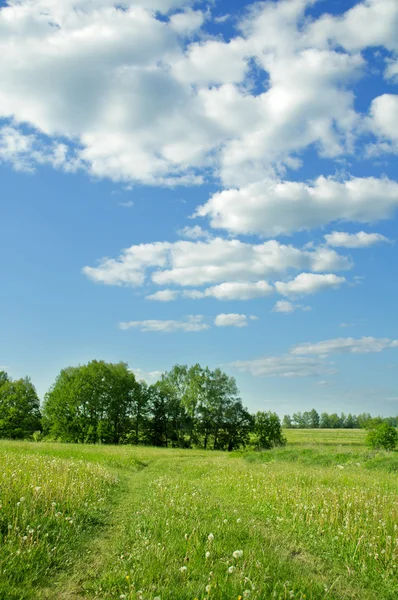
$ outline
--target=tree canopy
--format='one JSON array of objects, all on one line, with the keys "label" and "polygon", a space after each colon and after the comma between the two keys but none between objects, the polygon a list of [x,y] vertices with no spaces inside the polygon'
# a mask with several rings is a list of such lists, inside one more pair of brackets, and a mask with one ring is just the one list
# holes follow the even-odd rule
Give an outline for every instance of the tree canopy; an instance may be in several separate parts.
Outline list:
[{"label": "tree canopy", "polygon": [[36,392],[35,388],[29,378],[25,378],[16,380],[12,380],[4,371],[0,371],[0,437],[11,439],[22,439],[30,437],[37,431],[41,430],[41,423],[40,402]]}]

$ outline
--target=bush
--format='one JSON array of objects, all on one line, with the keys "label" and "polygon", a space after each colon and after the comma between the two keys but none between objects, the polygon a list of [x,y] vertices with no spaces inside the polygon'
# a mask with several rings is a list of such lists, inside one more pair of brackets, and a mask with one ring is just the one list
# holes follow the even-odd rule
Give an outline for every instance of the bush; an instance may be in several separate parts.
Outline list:
[{"label": "bush", "polygon": [[382,448],[386,450],[394,450],[398,442],[398,434],[396,429],[386,423],[381,423],[370,429],[367,435],[366,440],[367,444],[373,448],[378,449]]}]

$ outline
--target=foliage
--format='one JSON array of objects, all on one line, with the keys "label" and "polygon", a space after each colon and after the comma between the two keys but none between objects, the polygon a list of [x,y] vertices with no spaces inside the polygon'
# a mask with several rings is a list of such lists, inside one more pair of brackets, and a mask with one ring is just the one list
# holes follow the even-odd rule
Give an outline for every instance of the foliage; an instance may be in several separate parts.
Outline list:
[{"label": "foliage", "polygon": [[296,428],[301,429],[349,429],[368,428],[374,421],[387,423],[392,426],[398,427],[398,417],[388,417],[384,418],[378,417],[374,418],[368,413],[364,413],[357,415],[348,414],[340,413],[342,414],[322,412],[320,416],[314,408],[311,411],[297,412],[292,415],[285,415],[283,419],[283,427],[286,429]]},{"label": "foliage", "polygon": [[259,411],[255,416],[254,430],[255,436],[255,445],[258,450],[267,450],[277,446],[284,446],[286,443],[286,439],[283,435],[280,420],[277,414],[273,412],[263,412]]},{"label": "foliage", "polygon": [[86,365],[63,369],[57,378],[55,383],[46,395],[43,411],[45,431],[53,438],[68,442],[101,443],[121,443],[130,430],[132,424],[137,416],[136,404],[140,402],[140,391],[134,375],[128,368],[125,363],[112,364],[94,360]]},{"label": "foliage", "polygon": [[35,389],[29,378],[13,380],[4,372],[0,372],[0,437],[12,439],[21,439],[31,437],[35,431],[40,430],[41,424],[40,403]]},{"label": "foliage", "polygon": [[201,445],[205,448],[231,450],[248,444],[253,425],[253,418],[242,404],[235,379],[217,369],[212,371],[197,364],[191,367],[176,364],[169,372],[164,373],[156,384],[149,386],[144,382],[137,382],[125,363],[112,364],[101,361],[93,361],[87,365],[63,369],[45,399],[43,423],[46,434],[51,438],[69,442],[92,443],[128,443],[181,448]]},{"label": "foliage", "polygon": [[382,448],[386,450],[394,450],[398,443],[398,433],[396,429],[390,425],[386,423],[376,423],[369,430],[366,438],[367,444],[373,448],[377,449]]}]

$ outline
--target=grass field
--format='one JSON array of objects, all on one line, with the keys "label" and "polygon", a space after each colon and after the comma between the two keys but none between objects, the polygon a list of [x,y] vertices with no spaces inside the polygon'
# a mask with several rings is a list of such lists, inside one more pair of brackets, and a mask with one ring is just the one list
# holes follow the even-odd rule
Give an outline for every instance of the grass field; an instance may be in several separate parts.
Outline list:
[{"label": "grass field", "polygon": [[398,596],[398,453],[370,452],[365,446],[362,431],[293,431],[287,431],[288,447],[264,453],[227,453],[146,448],[66,445],[39,443],[0,442],[0,600],[38,599],[167,600],[310,599],[395,600]]}]

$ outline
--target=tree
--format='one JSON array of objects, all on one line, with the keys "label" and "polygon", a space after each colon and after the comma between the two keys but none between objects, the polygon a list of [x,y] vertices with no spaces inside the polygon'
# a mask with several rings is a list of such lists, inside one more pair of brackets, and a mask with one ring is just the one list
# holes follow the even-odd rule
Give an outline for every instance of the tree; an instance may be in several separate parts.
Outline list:
[{"label": "tree", "polygon": [[313,408],[310,412],[309,423],[310,424],[310,428],[319,428],[320,424],[320,417],[317,411]]},{"label": "tree", "polygon": [[255,416],[254,427],[255,439],[255,443],[258,450],[270,449],[276,446],[282,446],[286,444],[286,439],[283,435],[280,420],[277,414],[271,411],[267,412],[258,411]]},{"label": "tree", "polygon": [[41,425],[40,402],[35,389],[29,378],[13,380],[3,371],[0,374],[0,437],[11,439],[22,439],[30,437],[37,431],[41,429]]},{"label": "tree", "polygon": [[369,430],[366,439],[367,444],[373,448],[376,449],[382,448],[386,450],[394,450],[397,445],[398,441],[398,433],[396,429],[386,423],[379,423],[373,425]]},{"label": "tree", "polygon": [[131,428],[131,419],[135,398],[141,389],[134,376],[125,363],[112,364],[94,360],[86,365],[63,369],[45,398],[44,409],[44,426],[46,431],[50,436],[63,441],[90,443],[100,442],[117,444],[123,441]]},{"label": "tree", "polygon": [[283,428],[288,429],[293,428],[292,419],[290,415],[288,414],[286,415],[284,415],[282,425]]}]

